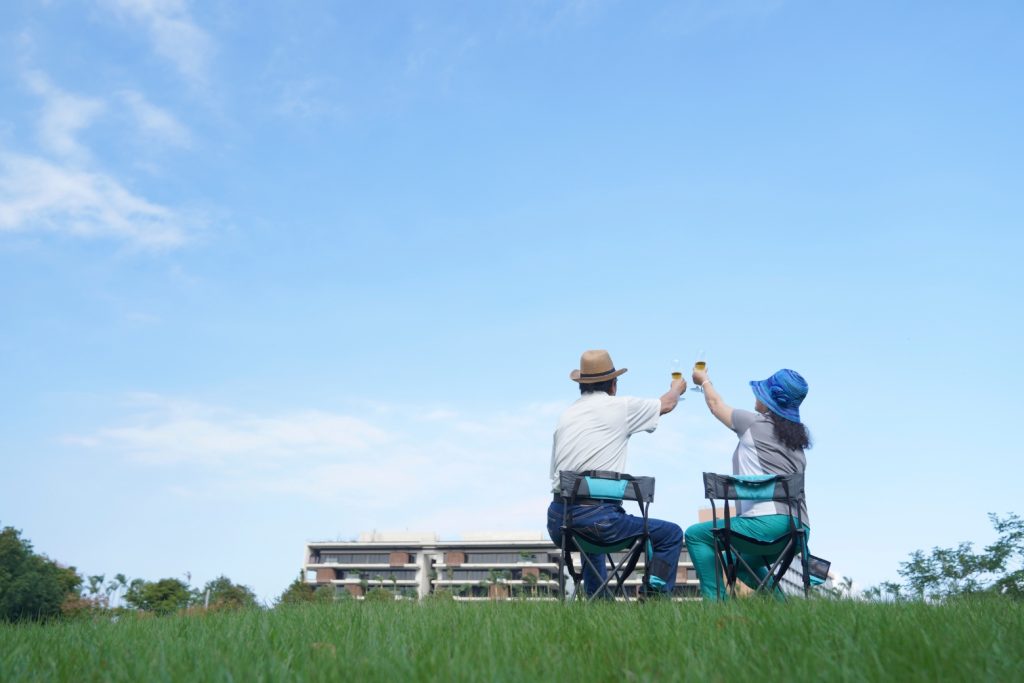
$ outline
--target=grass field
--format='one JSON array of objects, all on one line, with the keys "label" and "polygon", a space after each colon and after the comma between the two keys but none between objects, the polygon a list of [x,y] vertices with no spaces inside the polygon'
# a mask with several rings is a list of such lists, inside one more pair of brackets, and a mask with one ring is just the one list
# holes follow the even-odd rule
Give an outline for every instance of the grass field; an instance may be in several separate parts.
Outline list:
[{"label": "grass field", "polygon": [[765,681],[1024,681],[1024,604],[994,599],[935,605],[813,600],[781,604],[753,598],[726,605],[674,603],[571,605],[530,602],[460,604],[450,602],[311,605],[285,609],[163,617],[0,626],[0,679],[4,681],[332,681],[336,680],[425,681]]}]

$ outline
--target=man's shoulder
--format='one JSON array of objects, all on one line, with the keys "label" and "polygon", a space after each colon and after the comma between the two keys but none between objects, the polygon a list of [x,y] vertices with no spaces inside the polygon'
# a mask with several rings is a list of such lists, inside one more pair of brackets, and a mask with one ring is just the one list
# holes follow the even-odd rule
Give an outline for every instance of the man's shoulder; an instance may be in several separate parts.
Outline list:
[{"label": "man's shoulder", "polygon": [[616,397],[621,398],[633,405],[656,405],[660,407],[661,402],[659,398],[647,398],[630,396]]}]

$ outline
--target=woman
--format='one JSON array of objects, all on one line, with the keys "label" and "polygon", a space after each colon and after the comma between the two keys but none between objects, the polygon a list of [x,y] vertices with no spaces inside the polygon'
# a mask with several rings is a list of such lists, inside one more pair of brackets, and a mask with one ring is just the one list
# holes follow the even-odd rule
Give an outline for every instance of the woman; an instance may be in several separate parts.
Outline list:
[{"label": "woman", "polygon": [[[784,368],[765,380],[750,382],[755,397],[754,412],[732,408],[723,401],[705,371],[694,371],[692,377],[694,384],[703,388],[706,402],[712,414],[740,438],[733,455],[732,474],[737,475],[790,474],[804,472],[806,464],[804,450],[811,445],[807,428],[800,422],[799,407],[808,391],[807,382],[795,371]],[[789,512],[786,503],[773,501],[738,501],[737,514],[731,521],[731,528],[741,534],[763,540],[770,540],[787,533],[790,527]],[[717,581],[713,539],[711,532],[713,521],[690,526],[685,533],[685,542],[699,579],[701,593],[706,600],[725,599],[725,588],[722,581]],[[752,576],[741,568],[737,576],[752,588],[767,573],[763,556],[752,553],[740,553],[746,563],[761,572],[761,578]],[[800,500],[800,519],[809,530],[806,503]],[[766,557],[769,562],[776,560],[776,555]]]}]

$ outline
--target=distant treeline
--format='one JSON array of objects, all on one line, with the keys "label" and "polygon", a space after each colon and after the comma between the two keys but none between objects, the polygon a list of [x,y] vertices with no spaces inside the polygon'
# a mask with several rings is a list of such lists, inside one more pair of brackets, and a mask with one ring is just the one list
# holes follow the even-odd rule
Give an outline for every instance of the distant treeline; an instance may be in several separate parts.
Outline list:
[{"label": "distant treeline", "polygon": [[[262,607],[249,587],[235,583],[225,576],[218,577],[196,588],[177,578],[164,578],[151,582],[140,578],[130,579],[119,573],[108,581],[105,575],[80,576],[74,566],[66,567],[35,551],[30,541],[22,537],[20,530],[7,526],[0,531],[0,620],[9,622],[92,615],[101,612],[140,612],[160,615],[189,610],[231,610]],[[897,570],[904,582],[886,582],[854,596],[852,579],[845,576],[831,592],[832,597],[871,600],[906,600],[939,601],[970,595],[994,595],[1017,600],[1024,599],[1024,520],[1012,512],[1005,517],[988,515],[999,538],[976,553],[971,542],[964,542],[953,548],[933,548],[928,554],[918,549]],[[314,589],[300,574],[274,601],[274,606],[313,602],[331,602],[351,597],[345,592],[337,593],[332,585]],[[391,601],[398,597],[398,592],[375,587],[365,595],[369,601]],[[451,597],[446,593],[435,597]]]}]

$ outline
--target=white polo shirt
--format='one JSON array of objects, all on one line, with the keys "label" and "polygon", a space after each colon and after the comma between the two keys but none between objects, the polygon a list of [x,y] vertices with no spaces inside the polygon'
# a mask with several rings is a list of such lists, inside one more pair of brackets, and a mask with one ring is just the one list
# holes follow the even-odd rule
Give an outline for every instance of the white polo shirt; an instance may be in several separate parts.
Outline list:
[{"label": "white polo shirt", "polygon": [[652,432],[656,429],[660,415],[661,403],[659,399],[642,399],[624,396],[611,396],[603,391],[583,395],[563,413],[554,433],[550,472],[553,493],[559,490],[559,470],[573,471],[600,470],[625,472],[628,439],[633,434],[641,431]]}]

